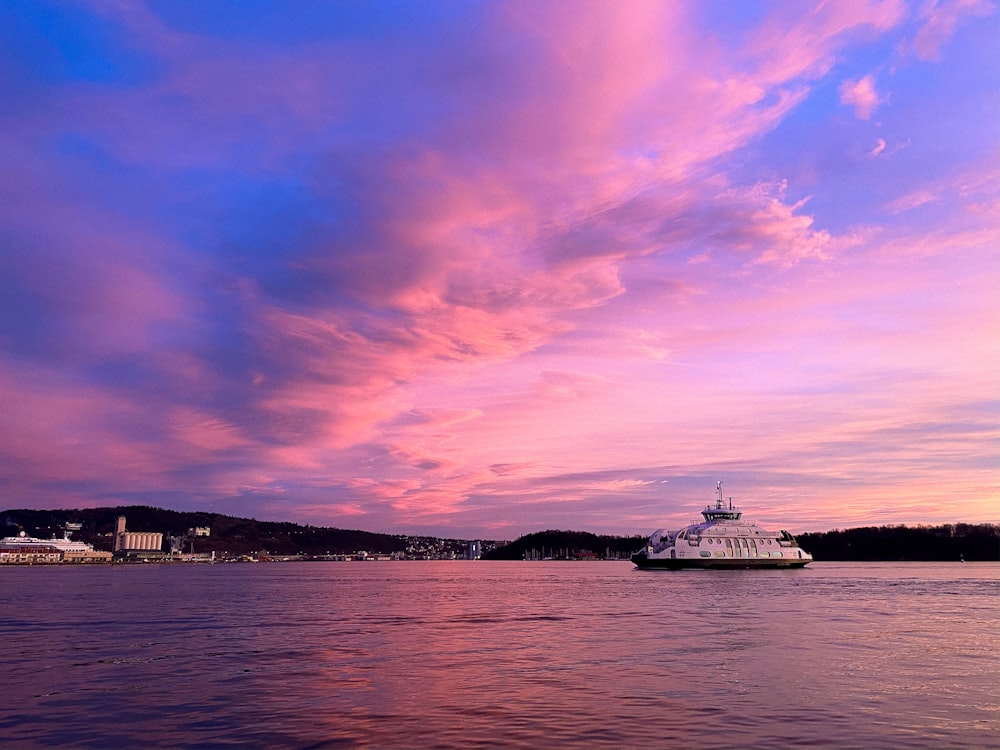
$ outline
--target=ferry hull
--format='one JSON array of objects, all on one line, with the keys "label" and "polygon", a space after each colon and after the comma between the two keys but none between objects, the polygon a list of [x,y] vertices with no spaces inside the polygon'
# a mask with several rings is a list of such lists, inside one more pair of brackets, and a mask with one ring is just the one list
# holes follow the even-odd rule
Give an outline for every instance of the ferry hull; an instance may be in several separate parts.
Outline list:
[{"label": "ferry hull", "polygon": [[650,559],[643,555],[634,555],[630,560],[640,569],[666,569],[670,570],[685,569],[755,569],[800,568],[812,561],[811,559],[772,559],[750,558],[707,558],[685,559],[662,559],[656,558]]}]

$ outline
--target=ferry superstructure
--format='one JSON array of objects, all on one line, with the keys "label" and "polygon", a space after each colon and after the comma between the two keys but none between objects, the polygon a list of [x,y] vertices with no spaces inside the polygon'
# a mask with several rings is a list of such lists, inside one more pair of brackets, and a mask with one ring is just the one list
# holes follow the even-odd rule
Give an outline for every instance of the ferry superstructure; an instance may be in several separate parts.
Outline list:
[{"label": "ferry superstructure", "polygon": [[673,532],[663,529],[656,530],[648,539],[646,545],[632,556],[631,561],[640,569],[721,568],[800,568],[813,560],[812,556],[800,547],[792,535],[783,530],[773,531],[761,528],[755,521],[742,519],[742,512],[733,507],[731,497],[727,505],[723,500],[723,485],[719,481],[715,506],[708,505],[702,512],[704,520]]},{"label": "ferry superstructure", "polygon": [[0,538],[0,564],[79,562],[110,562],[113,553],[95,550],[93,546],[87,543],[70,539],[68,530],[63,538],[42,539],[26,536],[23,531],[17,536]]}]

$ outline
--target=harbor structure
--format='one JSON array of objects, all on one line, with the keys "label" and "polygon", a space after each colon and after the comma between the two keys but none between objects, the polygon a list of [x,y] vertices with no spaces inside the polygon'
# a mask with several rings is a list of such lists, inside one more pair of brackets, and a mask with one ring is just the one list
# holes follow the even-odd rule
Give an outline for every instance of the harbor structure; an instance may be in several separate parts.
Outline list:
[{"label": "harbor structure", "polygon": [[115,527],[113,538],[113,552],[117,553],[122,551],[122,545],[124,541],[124,537],[126,526],[126,519],[123,515],[117,517]]},{"label": "harbor structure", "polygon": [[16,536],[0,538],[0,564],[37,564],[110,562],[113,556],[111,552],[96,550],[91,544],[71,539],[71,533],[80,529],[80,524],[66,524],[62,538],[42,539],[28,536],[22,531]]},{"label": "harbor structure", "polygon": [[154,556],[162,553],[163,541],[163,534],[159,532],[133,532],[126,529],[126,516],[118,516],[116,520],[113,547],[114,553],[123,555],[136,554],[143,556]]}]

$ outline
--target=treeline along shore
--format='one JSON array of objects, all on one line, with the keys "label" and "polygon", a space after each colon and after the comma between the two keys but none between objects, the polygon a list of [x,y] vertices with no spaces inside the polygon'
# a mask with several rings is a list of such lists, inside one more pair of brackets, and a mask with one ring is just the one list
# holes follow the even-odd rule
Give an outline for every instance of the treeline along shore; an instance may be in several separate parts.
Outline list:
[{"label": "treeline along shore", "polygon": [[[948,524],[937,526],[891,526],[867,527],[796,535],[799,544],[819,561],[1000,561],[1000,524]],[[484,559],[508,560],[521,559],[625,559],[645,543],[645,537],[602,536],[584,532],[551,530],[527,535],[483,555]]]},{"label": "treeline along shore", "polygon": [[887,561],[898,560],[921,561],[1000,561],[1000,525],[959,523],[934,526],[890,526],[864,527],[816,533],[801,534],[796,537],[800,545],[811,553],[816,560],[857,561]]},{"label": "treeline along shore", "polygon": [[[116,517],[126,516],[129,529],[162,533],[165,538],[185,535],[190,528],[201,527],[210,528],[209,536],[188,540],[199,553],[213,552],[224,558],[251,555],[318,557],[366,551],[370,554],[422,559],[460,558],[467,556],[472,540],[388,534],[240,518],[207,512],[182,512],[142,506],[66,510],[0,510],[0,536],[13,536],[21,532],[43,538],[61,535],[67,523],[83,525],[72,537],[110,552]],[[933,526],[874,526],[796,535],[800,545],[820,561],[1000,561],[1000,525],[959,523]],[[582,531],[547,530],[528,534],[511,541],[479,540],[478,550],[484,560],[551,560],[626,559],[645,543],[645,536],[600,535]]]}]

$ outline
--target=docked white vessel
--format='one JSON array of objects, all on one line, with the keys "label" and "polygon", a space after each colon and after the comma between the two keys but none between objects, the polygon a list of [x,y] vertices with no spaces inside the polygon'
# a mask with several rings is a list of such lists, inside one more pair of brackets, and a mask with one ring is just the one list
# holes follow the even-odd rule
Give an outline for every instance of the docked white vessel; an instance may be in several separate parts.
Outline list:
[{"label": "docked white vessel", "polygon": [[18,536],[0,538],[0,564],[22,564],[76,562],[111,562],[112,552],[95,550],[93,546],[87,543],[70,539],[70,530],[78,530],[79,526],[75,524],[69,524],[63,538],[40,539],[28,536],[22,531]]},{"label": "docked white vessel", "polygon": [[792,568],[803,567],[813,560],[812,556],[800,547],[792,535],[783,530],[773,531],[761,528],[755,521],[742,519],[742,512],[734,508],[730,497],[728,506],[723,502],[722,482],[717,485],[717,499],[714,507],[708,506],[702,512],[705,521],[689,525],[675,532],[662,529],[654,531],[644,547],[633,555],[631,561],[641,569],[662,568],[669,569],[690,568]]}]

